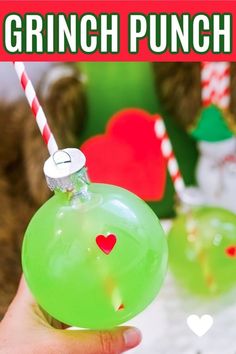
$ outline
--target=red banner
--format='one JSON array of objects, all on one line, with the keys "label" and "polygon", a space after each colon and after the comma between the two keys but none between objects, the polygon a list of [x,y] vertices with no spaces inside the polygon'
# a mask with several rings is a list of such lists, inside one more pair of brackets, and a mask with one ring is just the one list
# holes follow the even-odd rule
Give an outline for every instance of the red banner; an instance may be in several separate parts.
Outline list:
[{"label": "red banner", "polygon": [[[125,61],[236,61],[235,23],[236,6],[234,1],[154,1],[150,0],[126,1],[23,1],[0,1],[0,60],[7,61]],[[41,33],[36,36],[36,29]],[[114,30],[111,35],[110,29]]]}]

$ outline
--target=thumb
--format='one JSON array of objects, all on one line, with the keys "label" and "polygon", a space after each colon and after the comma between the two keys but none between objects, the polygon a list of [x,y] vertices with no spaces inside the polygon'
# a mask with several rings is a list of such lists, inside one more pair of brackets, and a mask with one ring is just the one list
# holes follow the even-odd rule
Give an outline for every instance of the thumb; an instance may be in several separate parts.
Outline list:
[{"label": "thumb", "polygon": [[7,319],[8,321],[12,319],[14,323],[14,318],[25,318],[25,313],[28,313],[34,306],[35,308],[35,301],[28,288],[25,282],[24,276],[22,276],[20,282],[17,292],[8,309],[3,319]]},{"label": "thumb", "polygon": [[112,330],[100,331],[75,330],[57,331],[63,341],[65,346],[69,353],[77,354],[81,353],[86,354],[119,354],[132,348],[136,347],[141,341],[142,337],[141,332],[137,328],[131,327],[118,327]]}]

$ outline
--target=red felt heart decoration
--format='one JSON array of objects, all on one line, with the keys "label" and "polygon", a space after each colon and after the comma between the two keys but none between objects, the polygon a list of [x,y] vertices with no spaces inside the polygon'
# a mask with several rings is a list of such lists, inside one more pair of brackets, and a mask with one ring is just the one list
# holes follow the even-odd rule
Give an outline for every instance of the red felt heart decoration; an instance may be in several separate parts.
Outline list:
[{"label": "red felt heart decoration", "polygon": [[108,255],[111,252],[115,245],[117,240],[115,235],[113,234],[109,234],[108,236],[100,235],[99,234],[96,238],[96,242],[98,246],[104,253]]},{"label": "red felt heart decoration", "polygon": [[233,257],[236,258],[236,246],[231,246],[226,249],[226,253],[229,257]]},{"label": "red felt heart decoration", "polygon": [[96,136],[89,139],[82,145],[81,149],[86,156],[89,174],[91,181],[111,184],[123,187],[136,194],[145,200],[150,201],[156,201],[161,199],[164,193],[166,181],[166,162],[161,151],[161,141],[156,137],[154,127],[157,116],[151,115],[143,110],[135,109],[126,109],[115,114],[108,123],[105,134]]}]

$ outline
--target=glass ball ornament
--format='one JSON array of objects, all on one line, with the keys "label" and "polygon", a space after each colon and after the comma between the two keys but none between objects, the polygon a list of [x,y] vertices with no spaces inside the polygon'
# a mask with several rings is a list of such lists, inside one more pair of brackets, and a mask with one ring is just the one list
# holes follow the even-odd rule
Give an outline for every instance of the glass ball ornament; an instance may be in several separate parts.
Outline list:
[{"label": "glass ball ornament", "polygon": [[169,257],[169,263],[172,272],[181,285],[195,295],[206,296],[216,296],[224,293],[232,289],[236,286],[236,215],[229,211],[218,207],[202,206],[190,208],[179,213],[176,218],[168,235]]},{"label": "glass ball ornament", "polygon": [[[119,187],[104,184],[88,183],[85,167],[75,172],[70,168],[70,175],[62,178],[54,171],[47,179],[55,193],[36,213],[32,219],[26,231],[23,243],[22,258],[23,270],[27,283],[39,305],[52,316],[62,322],[72,326],[95,329],[111,328],[129,320],[144,309],[156,296],[162,284],[166,273],[168,248],[164,233],[157,217],[147,204],[135,195]],[[71,149],[66,149],[72,156]],[[59,174],[65,176],[65,172]]]}]

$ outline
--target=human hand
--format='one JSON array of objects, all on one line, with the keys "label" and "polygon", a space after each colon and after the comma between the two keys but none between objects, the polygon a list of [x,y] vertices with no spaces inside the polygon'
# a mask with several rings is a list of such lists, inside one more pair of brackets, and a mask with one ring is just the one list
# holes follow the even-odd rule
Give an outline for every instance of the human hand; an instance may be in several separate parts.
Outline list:
[{"label": "human hand", "polygon": [[54,320],[42,311],[36,303],[29,291],[23,277],[22,278],[18,291],[5,316],[0,324],[0,354],[94,354],[119,354],[136,346],[141,342],[141,334],[136,328],[126,327],[119,327],[110,331],[68,330],[60,323]]}]

